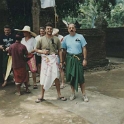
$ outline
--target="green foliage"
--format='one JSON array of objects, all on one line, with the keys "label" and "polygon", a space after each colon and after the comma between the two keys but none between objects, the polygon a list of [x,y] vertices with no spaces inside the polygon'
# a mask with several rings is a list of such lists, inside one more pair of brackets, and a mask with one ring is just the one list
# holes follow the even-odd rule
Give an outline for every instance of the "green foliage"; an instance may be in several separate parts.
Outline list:
[{"label": "green foliage", "polygon": [[79,8],[77,12],[78,12],[77,17],[72,16],[68,16],[65,18],[64,19],[68,22],[73,22],[77,21],[81,24],[81,28],[86,28],[103,27],[120,27],[124,25],[124,0],[120,0],[120,1],[118,0],[117,3],[115,1],[117,0],[85,0],[85,2],[81,4],[79,4]]},{"label": "green foliage", "polygon": [[83,1],[79,0],[55,0],[57,7],[56,6],[57,11],[57,14],[61,17],[65,17],[69,15],[75,17],[77,15],[79,6],[79,3]]},{"label": "green foliage", "polygon": [[109,27],[120,27],[124,25],[124,2],[117,4],[116,6],[111,9],[111,18],[108,18]]}]

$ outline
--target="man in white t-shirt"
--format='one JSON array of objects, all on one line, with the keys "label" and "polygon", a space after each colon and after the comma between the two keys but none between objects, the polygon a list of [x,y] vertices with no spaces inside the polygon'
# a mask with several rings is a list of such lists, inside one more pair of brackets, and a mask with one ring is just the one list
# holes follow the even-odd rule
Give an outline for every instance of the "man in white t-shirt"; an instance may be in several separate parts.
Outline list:
[{"label": "man in white t-shirt", "polygon": [[37,89],[38,88],[36,82],[36,72],[37,70],[35,57],[33,53],[34,53],[34,50],[36,46],[36,41],[34,37],[37,35],[33,32],[32,33],[29,26],[23,26],[25,27],[21,30],[17,29],[17,31],[22,31],[24,35],[24,37],[21,42],[24,46],[25,45],[28,51],[28,58],[27,63],[29,67],[31,72],[32,72],[33,84],[33,89]]}]

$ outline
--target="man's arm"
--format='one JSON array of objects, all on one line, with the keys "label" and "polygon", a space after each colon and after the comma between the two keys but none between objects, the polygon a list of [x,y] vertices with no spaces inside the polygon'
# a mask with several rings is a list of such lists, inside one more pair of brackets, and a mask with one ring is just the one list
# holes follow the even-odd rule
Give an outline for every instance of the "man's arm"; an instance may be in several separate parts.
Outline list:
[{"label": "man's arm", "polygon": [[84,57],[82,64],[84,66],[88,65],[87,64],[87,50],[85,45],[82,49],[83,55],[83,59]]}]

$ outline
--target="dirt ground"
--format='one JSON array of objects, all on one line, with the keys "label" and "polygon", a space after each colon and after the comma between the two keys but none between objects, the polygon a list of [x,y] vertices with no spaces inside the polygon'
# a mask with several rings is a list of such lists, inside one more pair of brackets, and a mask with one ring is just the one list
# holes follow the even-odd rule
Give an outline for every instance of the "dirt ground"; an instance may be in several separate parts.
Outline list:
[{"label": "dirt ground", "polygon": [[[9,83],[6,87],[2,88],[0,85],[0,124],[55,124],[124,124],[124,75],[124,64],[111,64],[111,66],[102,68],[100,67],[93,69],[92,69],[85,71],[86,85],[86,92],[89,99],[89,103],[85,103],[82,99],[82,95],[80,89],[79,91],[76,95],[76,99],[72,101],[69,100],[69,97],[71,92],[70,87],[67,83],[65,88],[61,90],[62,94],[63,95],[68,99],[67,101],[62,101],[56,100],[57,96],[56,89],[53,85],[45,94],[45,99],[47,100],[41,103],[35,103],[35,101],[38,97],[40,93],[40,85],[38,82],[38,89],[33,89],[33,86],[30,86],[31,93],[26,95],[24,87],[23,89],[22,87],[23,94],[24,95],[20,96],[15,95],[15,87],[14,83]],[[32,78],[30,78],[30,81],[32,85]],[[36,78],[39,79],[39,77]]]}]

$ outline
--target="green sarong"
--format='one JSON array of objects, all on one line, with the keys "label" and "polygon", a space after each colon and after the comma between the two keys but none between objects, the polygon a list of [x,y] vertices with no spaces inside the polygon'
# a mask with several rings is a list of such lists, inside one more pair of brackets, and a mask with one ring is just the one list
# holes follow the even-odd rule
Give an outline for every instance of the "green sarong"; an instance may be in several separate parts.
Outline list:
[{"label": "green sarong", "polygon": [[84,83],[84,74],[83,67],[82,63],[83,59],[82,53],[77,55],[67,53],[66,58],[66,82],[69,82],[71,86],[73,86],[76,91],[78,91],[78,84],[80,84]]}]

